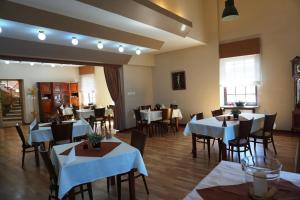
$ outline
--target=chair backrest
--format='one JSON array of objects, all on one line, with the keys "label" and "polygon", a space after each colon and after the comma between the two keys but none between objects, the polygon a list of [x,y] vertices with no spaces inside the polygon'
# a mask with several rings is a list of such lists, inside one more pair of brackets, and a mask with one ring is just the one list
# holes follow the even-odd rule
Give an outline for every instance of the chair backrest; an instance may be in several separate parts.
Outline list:
[{"label": "chair backrest", "polygon": [[57,107],[57,114],[60,114],[58,115],[63,116],[63,113],[61,108],[59,107]]},{"label": "chair backrest", "polygon": [[242,139],[243,138],[247,139],[249,136],[250,135],[253,122],[253,119],[250,120],[242,121],[239,122],[239,127],[238,138]]},{"label": "chair backrest", "polygon": [[155,106],[155,110],[160,110],[161,109],[161,105],[160,104],[156,104]]},{"label": "chair backrest", "polygon": [[172,118],[172,113],[173,109],[169,108],[164,108],[166,109],[161,109],[162,113],[162,120],[171,120]]},{"label": "chair backrest", "polygon": [[93,130],[94,130],[94,129],[96,118],[95,116],[90,115],[89,122],[90,125]]},{"label": "chair backrest", "polygon": [[193,114],[190,115],[191,120],[194,116],[196,116],[196,120],[199,120],[204,119],[204,116],[202,111],[201,113]]},{"label": "chair backrest", "polygon": [[19,136],[22,142],[23,147],[26,143],[25,140],[25,138],[23,132],[19,123],[17,123],[16,126],[15,126]]},{"label": "chair backrest", "polygon": [[223,115],[223,110],[221,109],[217,109],[219,110],[215,110],[211,111],[213,117],[214,117],[218,116]]},{"label": "chair backrest", "polygon": [[277,113],[276,113],[272,115],[265,115],[264,124],[264,126],[263,131],[266,132],[270,132],[270,134],[273,130],[273,127],[276,119]]},{"label": "chair backrest", "polygon": [[143,156],[146,140],[146,135],[142,132],[134,129],[133,131],[132,129],[131,138],[131,145],[139,150],[142,156]]},{"label": "chair backrest", "polygon": [[52,124],[51,127],[52,132],[53,136],[54,142],[55,143],[59,141],[63,141],[68,140],[71,142],[72,142],[72,137],[73,123],[65,123],[61,124]]},{"label": "chair backrest", "polygon": [[113,105],[108,105],[107,108],[110,109],[114,109],[116,107]]},{"label": "chair backrest", "polygon": [[178,105],[174,104],[170,104],[170,108],[174,109],[178,109]]},{"label": "chair backrest", "polygon": [[145,106],[140,106],[141,110],[146,110],[151,109],[151,105],[143,105]]},{"label": "chair backrest", "polygon": [[134,109],[134,113],[136,121],[141,121],[142,120],[140,110],[138,109]]},{"label": "chair backrest", "polygon": [[95,116],[96,118],[100,117],[104,117],[105,115],[105,107],[101,108],[95,108],[94,113],[95,111]]},{"label": "chair backrest", "polygon": [[41,147],[40,145],[39,150],[40,154],[44,162],[50,177],[50,179],[52,179],[53,180],[56,185],[58,180],[57,178],[57,175],[56,175],[54,167],[49,156],[49,152],[41,148]]}]

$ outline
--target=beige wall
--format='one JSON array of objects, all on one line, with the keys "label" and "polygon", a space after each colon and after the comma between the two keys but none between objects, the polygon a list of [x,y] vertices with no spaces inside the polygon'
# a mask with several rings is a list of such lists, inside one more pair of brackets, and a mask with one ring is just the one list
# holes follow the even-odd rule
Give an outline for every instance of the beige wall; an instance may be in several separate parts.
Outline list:
[{"label": "beige wall", "polygon": [[[24,92],[25,92],[24,96],[25,100],[23,103],[25,114],[25,122],[29,123],[33,120],[31,113],[33,110],[32,97],[26,94],[27,90],[31,88],[36,85],[36,82],[79,82],[78,68],[72,67],[57,67],[53,68],[48,65],[35,64],[34,67],[28,64],[24,64],[12,63],[7,65],[2,62],[0,64],[0,79],[24,79]],[[38,110],[38,101],[36,101],[36,110]]]},{"label": "beige wall", "polygon": [[[207,45],[171,52],[162,54],[155,56],[155,66],[153,70],[154,99],[154,103],[159,103],[167,105],[171,103],[177,103],[182,110],[184,118],[183,122],[186,122],[189,118],[189,114],[197,112],[204,112],[204,116],[211,116],[211,110],[219,107],[219,74],[218,51],[218,47],[217,6],[217,1],[206,0],[203,5],[204,7],[204,16],[207,38]],[[176,91],[172,91],[171,78],[171,72],[180,70],[184,70],[186,74],[186,90]]]},{"label": "beige wall", "polygon": [[109,105],[114,105],[114,103],[111,97],[107,86],[105,77],[104,72],[104,68],[102,67],[95,67],[95,82],[96,94],[95,92],[96,98],[96,105],[99,107],[103,107]]},{"label": "beige wall", "polygon": [[146,105],[150,104],[153,105],[153,92],[152,71],[152,67],[141,66],[129,65],[124,65],[123,68],[124,90],[125,112],[126,128],[130,128],[135,126],[135,120],[132,115],[134,115],[133,110],[134,109],[141,105]]},{"label": "beige wall", "polygon": [[[259,103],[261,107],[258,111],[271,113],[278,112],[277,122],[277,128],[288,130],[291,128],[291,113],[294,107],[294,88],[291,70],[291,65],[290,60],[300,54],[300,17],[299,13],[300,7],[300,0],[236,0],[235,3],[240,15],[239,19],[231,22],[220,22],[219,29],[220,42],[229,41],[257,36],[261,37],[261,47],[262,79],[263,83],[259,90]],[[219,0],[220,16],[224,5],[224,0]]]}]

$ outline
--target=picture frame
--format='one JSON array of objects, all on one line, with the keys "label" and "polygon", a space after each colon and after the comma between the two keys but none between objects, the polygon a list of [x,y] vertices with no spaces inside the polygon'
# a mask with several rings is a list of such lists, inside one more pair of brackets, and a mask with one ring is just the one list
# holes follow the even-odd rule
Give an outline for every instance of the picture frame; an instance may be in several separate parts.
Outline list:
[{"label": "picture frame", "polygon": [[172,72],[172,89],[175,90],[185,90],[186,88],[186,82],[185,75],[185,71],[178,71],[176,72]]}]

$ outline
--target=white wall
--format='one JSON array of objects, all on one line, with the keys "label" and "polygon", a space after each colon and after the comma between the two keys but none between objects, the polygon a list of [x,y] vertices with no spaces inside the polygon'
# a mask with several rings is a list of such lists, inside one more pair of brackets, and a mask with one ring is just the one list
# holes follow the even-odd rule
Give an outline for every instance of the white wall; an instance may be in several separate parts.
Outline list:
[{"label": "white wall", "polygon": [[[23,105],[25,113],[25,122],[28,123],[33,119],[31,113],[33,110],[32,100],[31,96],[27,95],[27,91],[34,86],[36,87],[36,82],[78,82],[79,80],[78,67],[57,67],[53,68],[48,65],[35,64],[33,67],[28,64],[10,63],[12,64],[7,65],[0,61],[0,79],[23,79],[24,83],[24,94],[25,102],[23,102]],[[38,111],[38,101],[36,101],[36,108]]]},{"label": "white wall", "polygon": [[152,67],[140,66],[128,65],[124,65],[123,68],[124,90],[125,115],[126,123],[126,128],[130,128],[135,126],[135,119],[133,118],[134,112],[133,114],[133,109],[135,109],[139,106],[144,105],[153,105],[153,92],[152,71]]}]

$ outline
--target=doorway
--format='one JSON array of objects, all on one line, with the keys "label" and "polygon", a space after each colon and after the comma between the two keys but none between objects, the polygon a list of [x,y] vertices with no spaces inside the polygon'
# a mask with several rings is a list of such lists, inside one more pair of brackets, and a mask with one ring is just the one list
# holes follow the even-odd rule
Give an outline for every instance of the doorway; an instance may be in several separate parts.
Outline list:
[{"label": "doorway", "polygon": [[22,102],[23,96],[23,92],[22,88],[23,82],[22,80],[4,79],[0,79],[0,127],[4,127],[15,126],[16,123],[22,123],[23,121],[23,106]]}]

